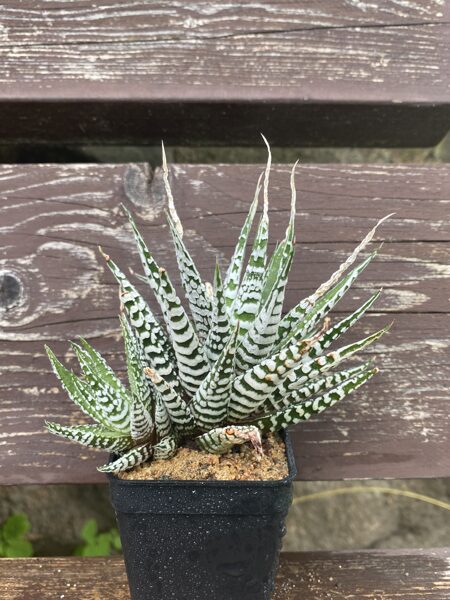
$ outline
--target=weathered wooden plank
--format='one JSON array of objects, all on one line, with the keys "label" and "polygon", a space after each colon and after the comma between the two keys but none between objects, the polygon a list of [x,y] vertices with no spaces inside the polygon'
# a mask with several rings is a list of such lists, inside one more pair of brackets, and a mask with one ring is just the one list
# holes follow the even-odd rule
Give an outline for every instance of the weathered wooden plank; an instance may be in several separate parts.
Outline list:
[{"label": "weathered wooden plank", "polygon": [[[349,552],[315,552],[282,554],[274,600],[316,600],[320,598],[336,598],[378,600],[393,600],[399,598],[403,600],[443,600],[449,597],[450,589],[449,571],[450,549],[429,550],[385,550]],[[42,600],[60,598],[69,600],[130,600],[124,565],[122,558],[91,558],[87,559],[50,557],[26,559],[0,559],[0,594],[9,600]]]},{"label": "weathered wooden plank", "polygon": [[0,75],[0,102],[3,118],[0,125],[1,140],[154,142],[164,137],[168,143],[257,143],[257,132],[262,128],[274,144],[315,145],[433,145],[450,128],[449,73],[450,7],[441,0],[350,2],[273,1],[269,3],[200,1],[188,3],[161,1],[149,5],[139,0],[94,5],[84,0],[53,3],[16,0],[0,8],[2,71]]},{"label": "weathered wooden plank", "polygon": [[[352,335],[363,335],[395,319],[392,333],[370,351],[384,371],[365,388],[320,417],[296,428],[295,443],[301,479],[333,479],[365,477],[449,476],[448,384],[450,373],[448,354],[449,223],[445,218],[450,188],[450,168],[444,165],[424,167],[338,166],[311,165],[299,168],[298,262],[293,269],[290,302],[311,291],[334,270],[344,256],[378,218],[394,210],[397,214],[383,226],[378,239],[386,239],[379,259],[367,270],[357,289],[338,307],[341,315],[382,284],[385,297]],[[81,417],[57,386],[43,351],[43,343],[50,343],[58,355],[74,365],[65,340],[84,334],[104,353],[116,369],[123,370],[116,314],[118,309],[117,288],[95,249],[98,242],[123,265],[139,268],[129,229],[118,205],[123,200],[136,212],[146,238],[163,264],[174,273],[174,257],[163,222],[164,199],[159,171],[149,184],[150,175],[143,165],[130,168],[123,165],[33,165],[0,167],[0,231],[1,235],[0,274],[2,278],[0,325],[0,418],[0,483],[103,481],[95,469],[104,457],[43,433],[42,424],[45,418],[74,423]],[[220,165],[215,167],[177,165],[171,169],[175,197],[185,226],[185,235],[206,276],[216,257],[229,257],[261,167]],[[288,167],[277,165],[272,176],[273,238],[281,236],[287,220],[288,190]],[[125,198],[122,181],[126,172],[127,187],[136,191],[134,204]]]}]

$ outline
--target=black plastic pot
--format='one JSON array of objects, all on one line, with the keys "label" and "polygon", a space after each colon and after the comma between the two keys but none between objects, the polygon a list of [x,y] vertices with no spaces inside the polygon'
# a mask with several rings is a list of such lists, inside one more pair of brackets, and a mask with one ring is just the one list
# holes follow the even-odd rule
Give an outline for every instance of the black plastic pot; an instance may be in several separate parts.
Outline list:
[{"label": "black plastic pot", "polygon": [[114,476],[109,477],[112,502],[119,526],[132,600],[269,600],[272,594],[286,515],[292,500],[292,481],[296,474],[296,470],[291,443],[286,434],[286,449],[289,467],[289,476],[279,481],[147,481],[121,480]]}]

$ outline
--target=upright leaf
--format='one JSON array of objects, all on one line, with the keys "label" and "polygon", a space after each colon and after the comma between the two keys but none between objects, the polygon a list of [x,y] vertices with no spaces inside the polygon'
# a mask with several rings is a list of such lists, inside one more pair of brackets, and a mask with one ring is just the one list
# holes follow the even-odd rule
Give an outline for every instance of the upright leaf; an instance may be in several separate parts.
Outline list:
[{"label": "upright leaf", "polygon": [[120,294],[121,306],[126,313],[133,328],[139,337],[146,359],[152,367],[158,369],[161,374],[175,386],[179,385],[177,374],[175,353],[165,333],[147,303],[114,262],[108,255],[102,253],[111,271],[120,285]]},{"label": "upright leaf", "polygon": [[211,301],[207,294],[205,285],[202,281],[199,273],[174,224],[169,214],[168,220],[174,242],[179,270],[184,291],[188,300],[192,316],[194,320],[195,326],[200,340],[204,341],[210,329],[211,311]]},{"label": "upright leaf", "polygon": [[243,337],[236,353],[236,366],[241,371],[247,370],[269,355],[277,338],[278,330],[288,277],[294,254],[295,208],[296,196],[294,178],[296,163],[291,174],[291,188],[292,192],[290,221],[283,242],[277,247],[275,259],[271,260],[262,293],[262,302],[258,314],[249,329]]},{"label": "upright leaf", "polygon": [[234,331],[216,362],[212,366],[211,370],[200,386],[190,406],[192,413],[195,418],[196,424],[202,429],[208,430],[221,424],[226,417],[228,405],[234,373],[234,360],[239,328],[238,324]]},{"label": "upright leaf", "polygon": [[263,138],[267,145],[268,149],[268,158],[264,180],[264,198],[263,211],[253,245],[248,264],[246,269],[236,298],[232,308],[231,321],[233,325],[239,320],[242,331],[242,335],[250,328],[256,316],[261,299],[261,295],[264,283],[264,279],[267,255],[269,220],[268,215],[268,186],[271,161],[271,152],[266,140]]},{"label": "upright leaf", "polygon": [[240,283],[242,270],[244,262],[245,252],[249,235],[257,208],[263,173],[261,174],[257,183],[254,199],[252,203],[247,217],[241,230],[237,244],[229,266],[227,272],[224,283],[224,296],[227,309],[231,315],[232,306],[237,296]]},{"label": "upright leaf", "polygon": [[163,401],[169,415],[171,421],[180,433],[187,433],[195,429],[195,422],[188,406],[184,400],[161,376],[161,375],[151,368],[146,368],[144,371],[145,375],[149,378]]},{"label": "upright leaf", "polygon": [[182,283],[187,298],[200,340],[204,340],[208,332],[209,328],[211,313],[211,305],[210,300],[206,293],[206,289],[194,262],[183,241],[183,229],[176,210],[169,181],[169,176],[164,144],[162,144],[163,170],[163,176],[168,202],[168,220],[175,247],[177,260]]},{"label": "upright leaf", "polygon": [[227,313],[219,265],[216,264],[214,279],[213,308],[210,330],[205,343],[205,353],[211,365],[217,360],[230,336],[231,328]]},{"label": "upright leaf", "polygon": [[153,421],[152,417],[154,398],[154,394],[153,389],[144,374],[145,363],[139,341],[135,335],[125,316],[121,315],[120,319],[125,346],[125,350],[128,376],[132,398],[132,404],[130,413],[131,419],[130,429],[133,440],[143,440],[149,437],[153,428]]},{"label": "upright leaf", "polygon": [[178,367],[178,376],[185,390],[193,396],[209,369],[208,361],[194,329],[187,316],[185,311],[165,269],[159,267],[147,247],[130,214],[129,216],[130,222],[134,233],[145,274],[159,304],[161,308],[175,354]]}]

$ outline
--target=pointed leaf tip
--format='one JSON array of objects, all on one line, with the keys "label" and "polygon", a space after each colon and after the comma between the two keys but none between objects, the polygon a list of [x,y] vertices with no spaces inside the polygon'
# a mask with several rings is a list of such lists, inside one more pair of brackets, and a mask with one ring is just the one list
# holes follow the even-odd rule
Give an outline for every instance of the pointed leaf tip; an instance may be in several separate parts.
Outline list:
[{"label": "pointed leaf tip", "polygon": [[102,257],[108,262],[110,261],[110,256],[104,252],[101,246],[99,244],[98,249]]}]

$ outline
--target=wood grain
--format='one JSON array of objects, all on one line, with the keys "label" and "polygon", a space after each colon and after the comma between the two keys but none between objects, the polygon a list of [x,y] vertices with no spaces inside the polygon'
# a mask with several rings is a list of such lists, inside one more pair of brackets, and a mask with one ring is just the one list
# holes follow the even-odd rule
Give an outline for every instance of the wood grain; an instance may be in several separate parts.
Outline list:
[{"label": "wood grain", "polygon": [[0,102],[2,113],[0,132],[2,141],[54,141],[159,142],[162,136],[169,143],[258,144],[258,131],[263,130],[274,144],[315,145],[434,145],[450,128],[449,88],[450,78],[450,6],[441,0],[376,0],[372,2],[323,0],[316,2],[296,0],[255,3],[250,1],[225,3],[203,0],[189,3],[161,1],[150,4],[137,0],[125,3],[118,0],[93,5],[85,0],[37,1],[13,0],[0,7]]},{"label": "wood grain", "polygon": [[[298,171],[297,259],[292,271],[288,306],[323,281],[378,218],[395,210],[395,216],[385,223],[376,240],[385,240],[379,256],[362,276],[355,289],[337,308],[336,320],[382,285],[384,296],[346,341],[366,334],[394,320],[393,331],[365,354],[376,359],[383,371],[366,387],[318,418],[296,427],[294,438],[301,479],[322,479],[449,476],[450,471],[448,393],[450,370],[448,355],[449,323],[449,220],[450,167],[444,166],[362,166],[304,165]],[[57,386],[42,347],[47,342],[68,365],[76,366],[66,340],[83,334],[100,350],[120,373],[124,370],[117,320],[118,305],[117,288],[96,250],[99,243],[122,265],[139,271],[130,231],[118,205],[124,201],[135,213],[144,234],[159,261],[175,274],[175,261],[164,220],[165,201],[159,169],[153,176],[145,165],[52,165],[0,166],[0,277],[9,278],[0,315],[0,484],[35,483],[72,483],[104,481],[95,469],[106,457],[44,433],[43,419],[72,423],[80,422],[80,414]],[[185,241],[198,260],[203,277],[210,276],[216,255],[222,263],[230,257],[261,166],[203,166],[173,165],[170,170],[174,193],[185,228]],[[276,166],[271,179],[271,242],[280,238],[287,222],[289,199],[287,166]],[[123,180],[132,199],[126,197]]]},{"label": "wood grain", "polygon": [[[323,552],[282,554],[276,589],[273,600],[316,600],[320,599],[375,600],[445,600],[450,595],[450,583],[448,575],[450,556],[450,549],[429,550],[385,550],[350,552]],[[53,558],[11,559],[0,559],[0,594],[9,600],[53,600],[60,597],[66,600],[130,600],[124,565],[121,558]]]}]

